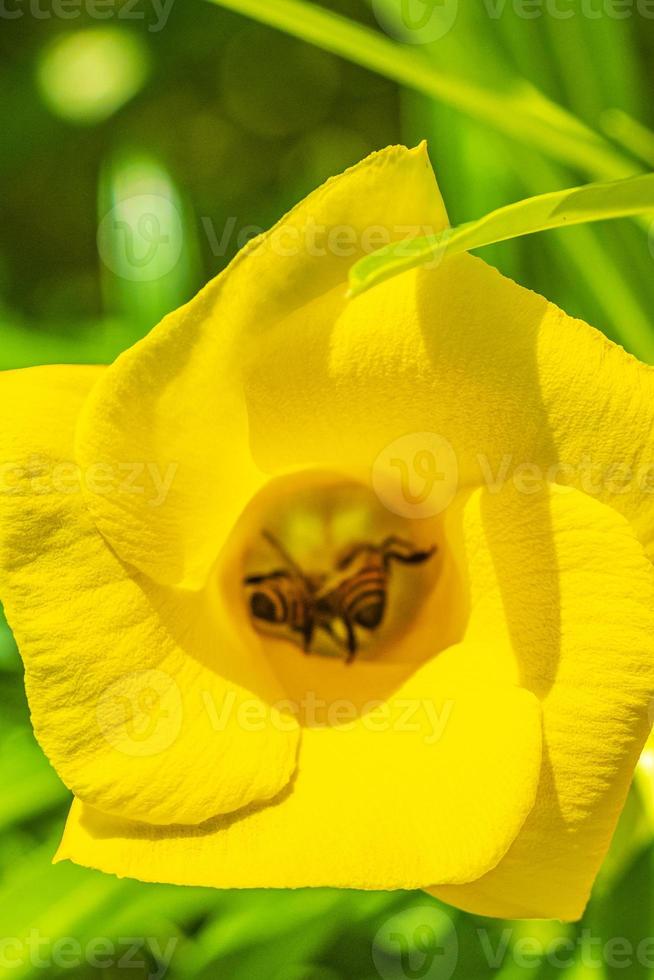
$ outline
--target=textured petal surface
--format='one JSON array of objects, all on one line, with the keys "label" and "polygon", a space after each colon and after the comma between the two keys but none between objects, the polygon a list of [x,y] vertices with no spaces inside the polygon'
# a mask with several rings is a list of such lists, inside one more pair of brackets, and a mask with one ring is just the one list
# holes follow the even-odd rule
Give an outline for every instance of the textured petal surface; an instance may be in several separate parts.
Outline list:
[{"label": "textured petal surface", "polygon": [[[6,380],[8,428],[0,437],[4,470],[2,562],[9,616],[25,655],[36,730],[50,756],[78,797],[59,856],[133,877],[222,885],[435,886],[435,894],[465,908],[492,915],[578,917],[618,817],[648,725],[647,710],[654,688],[652,568],[645,556],[654,554],[654,374],[593,330],[468,255],[398,277],[347,304],[343,295],[347,269],[360,252],[307,247],[307,229],[347,223],[358,237],[380,218],[390,230],[444,225],[444,212],[424,152],[393,148],[329,183],[239,257],[233,267],[104,373],[8,375]],[[365,724],[306,730],[293,780],[297,735],[293,721],[270,706],[280,694],[257,649],[247,649],[229,627],[221,601],[202,588],[236,515],[269,475],[308,466],[345,472],[377,487],[408,471],[414,492],[424,433],[450,446],[444,478],[462,487],[490,486],[446,514],[452,540],[457,540],[472,611],[466,638],[420,669],[397,695],[423,705],[424,719],[412,731],[370,731]],[[112,486],[83,485],[92,523],[78,493],[33,487],[56,462],[71,460],[71,429],[83,405],[76,446],[86,474],[103,466]],[[440,718],[447,703],[454,707],[436,743],[430,706]],[[116,472],[140,470],[127,492],[115,490]],[[428,644],[438,624],[425,621],[413,641]],[[584,490],[551,491],[554,480]],[[540,765],[541,706],[545,752]]]},{"label": "textured petal surface", "polygon": [[[613,510],[575,491],[560,488],[552,493],[546,515],[537,499],[513,494],[478,494],[473,500],[477,521],[468,507],[466,539],[474,549],[475,527],[483,528],[492,565],[478,558],[471,629],[478,636],[483,621],[497,636],[499,600],[512,641],[521,683],[540,698],[543,714],[544,760],[536,803],[508,854],[495,869],[473,884],[435,888],[434,894],[448,902],[480,914],[508,917],[551,917],[574,920],[581,915],[620,814],[639,753],[649,730],[648,710],[654,690],[654,598],[652,569],[630,525]],[[470,662],[470,668],[480,672],[484,666]]]},{"label": "textured petal surface", "polygon": [[250,359],[244,372],[254,458],[261,467],[311,465],[346,467],[374,481],[385,466],[400,495],[401,470],[384,462],[391,446],[393,459],[403,459],[416,495],[426,486],[419,467],[420,453],[429,452],[435,434],[446,447],[437,460],[446,480],[459,485],[526,486],[526,493],[542,493],[547,482],[568,483],[617,508],[633,523],[650,556],[654,554],[654,368],[643,365],[587,325],[568,316],[541,297],[517,285],[475,257],[462,254],[435,268],[410,272],[377,287],[342,308],[338,289],[303,307],[257,340],[257,356]]},{"label": "textured petal surface", "polygon": [[[107,546],[89,519],[80,490],[80,474],[70,459],[75,420],[92,384],[101,376],[99,369],[50,368],[0,374],[0,399],[3,415],[0,448],[4,480],[0,503],[0,593],[25,662],[27,688],[36,736],[63,780],[81,798],[105,810],[156,823],[194,823],[276,795],[287,783],[295,767],[298,727],[293,719],[282,719],[267,705],[278,692],[265,666],[225,631],[225,614],[208,595],[171,592],[134,577]],[[251,712],[258,724],[245,723],[242,711]],[[103,471],[104,481],[118,477],[115,471]],[[82,471],[82,483],[99,474]]]},{"label": "textured petal surface", "polygon": [[[629,524],[611,509],[573,490],[552,489],[546,503],[522,494],[476,492],[450,509],[447,532],[460,560],[466,563],[471,617],[465,639],[422,667],[401,687],[392,703],[415,706],[409,722],[421,721],[418,732],[361,730],[305,731],[297,778],[272,806],[218,821],[192,832],[148,829],[107,817],[79,804],[74,806],[59,856],[123,875],[229,886],[344,884],[356,887],[410,887],[421,883],[421,875],[438,864],[436,895],[451,903],[487,915],[577,918],[581,913],[619,815],[648,725],[647,710],[654,687],[653,572]],[[534,805],[530,806],[532,764],[538,765],[533,735],[538,702],[543,712],[543,757]],[[483,848],[491,869],[471,882]],[[504,831],[518,834],[503,858]],[[480,698],[468,689],[473,677],[486,694]],[[243,853],[253,856],[253,864],[235,861]],[[497,806],[514,807],[502,815]]]},{"label": "textured petal surface", "polygon": [[393,240],[419,234],[423,228],[441,229],[448,223],[425,149],[393,147],[372,156],[342,176],[329,181],[286,216],[276,227],[243,250],[233,264],[186,306],[166,318],[146,339],[120,357],[105,375],[88,402],[78,431],[78,456],[85,466],[100,462],[111,467],[133,460],[156,463],[162,472],[175,471],[175,479],[164,505],[152,509],[145,493],[117,496],[111,493],[89,495],[89,505],[98,526],[121,557],[161,582],[197,586],[203,583],[229,529],[248,498],[261,484],[262,474],[252,461],[248,444],[249,424],[240,381],[244,360],[258,356],[257,340],[290,314],[335,289],[341,309],[346,304],[347,272],[353,261],[379,243],[379,234]]},{"label": "textured petal surface", "polygon": [[[428,709],[412,686],[390,701],[387,713],[373,713],[339,727],[304,729],[296,781],[271,805],[213,822],[193,831],[145,827],[113,819],[75,802],[58,856],[107,871],[148,880],[227,887],[279,887],[328,886],[364,888],[413,888],[435,876],[444,881],[470,881],[498,862],[517,833],[533,803],[540,765],[540,713],[537,698],[517,688],[487,689],[483,692],[459,690],[450,695],[440,690]],[[429,688],[429,665],[417,688]]]}]

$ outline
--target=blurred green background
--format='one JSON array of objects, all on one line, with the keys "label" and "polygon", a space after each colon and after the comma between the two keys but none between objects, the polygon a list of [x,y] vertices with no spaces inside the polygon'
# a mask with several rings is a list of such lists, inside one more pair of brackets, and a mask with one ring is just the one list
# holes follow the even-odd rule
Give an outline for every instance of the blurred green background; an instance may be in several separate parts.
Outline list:
[{"label": "blurred green background", "polygon": [[[59,362],[108,362],[220,269],[255,230],[267,227],[315,185],[382,145],[427,139],[453,223],[529,195],[654,168],[654,25],[652,5],[604,0],[545,0],[539,5],[496,0],[335,0],[307,6],[295,0],[168,0],[168,6],[155,0],[5,0],[0,7],[0,228],[0,368]],[[653,977],[654,937],[654,807],[646,768],[635,786],[585,919],[579,924],[490,922],[443,908],[424,895],[344,892],[218,892],[141,884],[51,862],[69,798],[32,738],[17,652],[7,628],[0,625],[0,977],[163,975],[172,950],[168,977],[280,980],[524,977]],[[484,250],[486,260],[595,325],[646,360],[654,361],[654,257],[647,222],[619,221],[514,241]],[[633,955],[604,954],[604,943],[623,938]],[[146,940],[129,961],[129,936]],[[110,952],[87,944],[105,938]]]}]

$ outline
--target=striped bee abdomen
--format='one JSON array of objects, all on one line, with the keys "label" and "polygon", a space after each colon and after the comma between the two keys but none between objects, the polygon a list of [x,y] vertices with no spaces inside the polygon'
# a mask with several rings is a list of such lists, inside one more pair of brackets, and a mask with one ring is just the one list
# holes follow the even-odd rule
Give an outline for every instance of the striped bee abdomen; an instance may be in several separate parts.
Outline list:
[{"label": "striped bee abdomen", "polygon": [[309,628],[311,621],[311,603],[303,582],[290,574],[283,570],[264,575],[252,576],[246,579],[245,583],[249,588],[249,603],[251,614],[255,619],[273,625],[286,625],[289,629],[305,634]]},{"label": "striped bee abdomen", "polygon": [[352,622],[366,629],[373,630],[381,624],[385,613],[387,590],[387,575],[383,567],[372,565],[363,568],[354,575],[341,583],[337,593],[340,612]]},{"label": "striped bee abdomen", "polygon": [[279,626],[301,636],[304,653],[310,652],[316,629],[326,634],[347,651],[346,663],[352,663],[358,649],[357,628],[373,631],[381,625],[386,612],[390,569],[392,561],[407,565],[419,564],[429,559],[436,551],[436,546],[423,550],[415,549],[411,543],[390,535],[379,545],[360,543],[348,548],[336,562],[333,574],[318,572],[305,573],[279,541],[268,531],[262,535],[287,564],[288,568],[245,578],[251,615],[268,632],[275,632]]}]

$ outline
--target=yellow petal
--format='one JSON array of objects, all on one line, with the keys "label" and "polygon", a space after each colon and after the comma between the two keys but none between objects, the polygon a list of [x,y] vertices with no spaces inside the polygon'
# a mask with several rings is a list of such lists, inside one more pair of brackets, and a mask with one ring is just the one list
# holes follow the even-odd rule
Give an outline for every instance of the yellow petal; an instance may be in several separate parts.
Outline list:
[{"label": "yellow petal", "polygon": [[342,176],[329,181],[286,216],[273,230],[244,249],[234,263],[186,306],[166,318],[144,341],[121,356],[103,377],[87,403],[78,431],[78,456],[85,467],[100,462],[113,466],[130,459],[156,463],[163,474],[174,468],[175,478],[162,506],[148,507],[146,495],[89,494],[88,503],[97,525],[121,557],[161,582],[196,587],[203,583],[234,520],[263,478],[250,456],[248,441],[249,426],[240,379],[245,359],[259,356],[250,343],[275,330],[280,320],[331,290],[337,290],[339,307],[345,306],[348,268],[363,253],[379,244],[380,231],[393,240],[442,228],[448,223],[424,146],[411,151],[395,146],[372,156]]},{"label": "yellow petal", "polygon": [[[621,811],[636,763],[649,729],[648,710],[654,690],[654,593],[652,568],[627,521],[610,508],[571,489],[552,492],[546,513],[538,499],[512,494],[476,494],[468,508],[466,536],[473,547],[475,523],[484,528],[488,551],[494,565],[497,587],[492,589],[490,568],[479,577],[474,592],[480,607],[472,612],[472,632],[477,635],[484,621],[497,634],[497,602],[501,603],[519,669],[520,683],[540,697],[543,715],[544,760],[536,803],[509,852],[496,868],[471,885],[434,887],[433,893],[445,901],[476,913],[504,917],[580,918]],[[459,668],[482,671],[483,665],[462,659]]]},{"label": "yellow petal", "polygon": [[[346,469],[373,483],[388,452],[405,463],[417,496],[427,485],[418,468],[419,453],[429,452],[435,436],[444,447],[445,481],[461,487],[514,485],[542,496],[548,481],[568,483],[621,511],[633,524],[650,557],[654,555],[654,369],[640,363],[583,322],[573,319],[539,296],[515,284],[472,255],[450,258],[439,267],[409,272],[355,299],[343,309],[337,289],[291,312],[282,324],[257,338],[256,356],[249,357],[244,377],[249,413],[250,439],[256,463],[263,468],[309,466]],[[396,467],[386,474],[401,494],[400,470]]]},{"label": "yellow petal", "polygon": [[[391,703],[411,705],[422,724],[418,732],[343,730],[305,732],[296,779],[272,806],[247,811],[192,832],[147,829],[74,806],[59,857],[138,878],[231,886],[342,885],[357,887],[414,887],[429,867],[439,885],[434,892],[446,901],[489,915],[576,918],[582,910],[617,820],[648,725],[647,711],[654,688],[652,569],[628,523],[611,509],[572,490],[555,489],[545,501],[525,495],[479,491],[455,503],[446,516],[448,541],[466,574],[471,609],[465,639],[426,664],[403,685]],[[523,700],[523,712],[515,709],[528,692],[542,704],[545,753],[540,767],[536,750],[536,720]],[[372,662],[352,669],[352,685],[360,686],[382,668]],[[432,622],[414,635],[415,644],[427,643],[439,624]],[[234,864],[233,854],[252,854],[254,864]],[[481,699],[469,690],[472,678],[487,692]],[[532,806],[533,766],[538,766],[538,791]],[[491,869],[472,881],[483,857]],[[425,739],[426,718],[432,718],[427,735],[440,731],[441,739]],[[501,853],[508,838],[515,838],[505,857]],[[429,702],[437,714],[427,716]]]},{"label": "yellow petal", "polygon": [[[383,713],[381,708],[337,727],[304,729],[296,780],[270,805],[222,818],[198,828],[153,828],[112,818],[75,801],[57,859],[69,858],[80,864],[144,880],[225,887],[279,887],[330,886],[368,889],[413,888],[435,878],[452,882],[470,881],[498,862],[517,833],[533,803],[540,764],[540,715],[537,699],[519,688],[488,688],[484,691],[430,691],[429,701],[400,693]],[[426,676],[417,687],[430,687]]]},{"label": "yellow petal", "polygon": [[[90,521],[80,489],[80,473],[71,461],[74,424],[88,392],[103,374],[98,368],[46,368],[0,374],[0,401],[3,419],[0,441],[4,493],[0,494],[0,594],[25,662],[27,689],[36,735],[64,782],[82,799],[104,810],[155,823],[196,823],[276,795],[287,783],[296,765],[297,723],[268,706],[280,694],[264,662],[225,629],[227,618],[218,598],[208,593],[186,594],[158,587],[133,573],[119,561]],[[124,468],[103,472],[104,483],[126,479]],[[98,478],[98,472],[81,471],[82,483]]]}]

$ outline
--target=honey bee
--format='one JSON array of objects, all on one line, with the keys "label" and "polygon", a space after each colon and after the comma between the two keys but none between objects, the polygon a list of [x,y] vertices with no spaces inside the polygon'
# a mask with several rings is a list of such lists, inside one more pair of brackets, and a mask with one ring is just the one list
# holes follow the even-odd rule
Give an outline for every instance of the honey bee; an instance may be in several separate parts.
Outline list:
[{"label": "honey bee", "polygon": [[[243,581],[248,594],[250,613],[255,621],[264,627],[285,627],[297,635],[305,654],[309,654],[316,630],[322,630],[346,650],[346,664],[355,659],[359,646],[356,630],[360,628],[370,632],[380,627],[386,611],[388,586],[392,562],[413,565],[424,563],[436,553],[436,545],[424,551],[415,549],[412,544],[396,536],[389,536],[378,545],[366,542],[349,546],[337,559],[331,574],[304,572],[277,539],[267,531],[262,535],[283,560],[285,566],[269,573],[247,576]],[[334,627],[335,622],[341,624],[346,633],[342,641]]]}]

